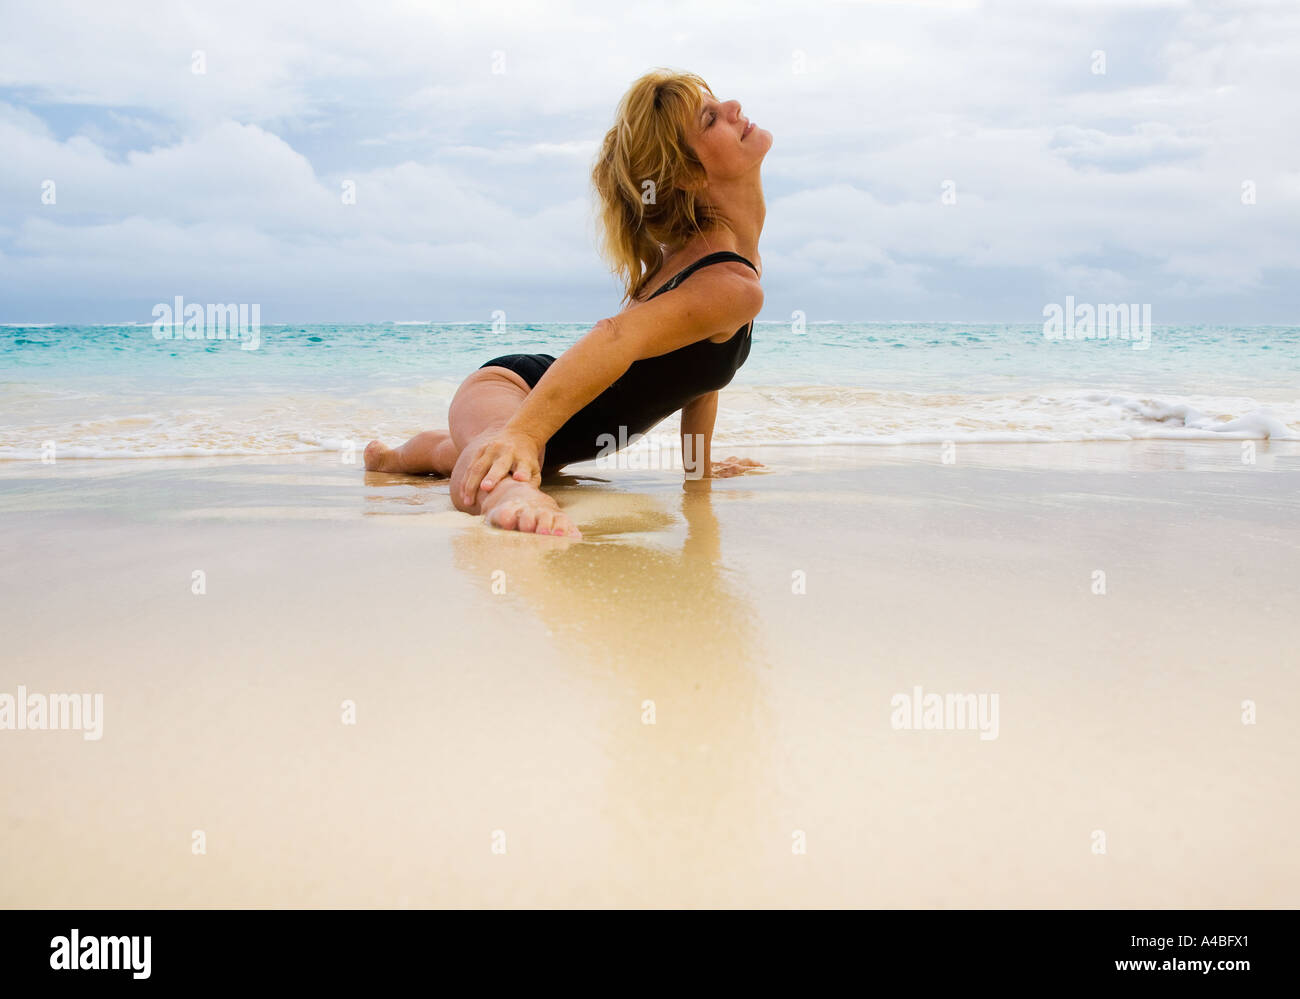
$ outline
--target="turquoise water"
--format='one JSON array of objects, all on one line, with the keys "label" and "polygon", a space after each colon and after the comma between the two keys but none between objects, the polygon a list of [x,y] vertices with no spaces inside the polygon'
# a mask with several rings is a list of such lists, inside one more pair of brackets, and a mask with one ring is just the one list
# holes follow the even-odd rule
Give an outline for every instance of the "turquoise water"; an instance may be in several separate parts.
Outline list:
[{"label": "turquoise water", "polygon": [[[718,437],[732,443],[899,443],[929,441],[1128,439],[1155,436],[1287,437],[1300,429],[1300,327],[1152,327],[1147,350],[1128,340],[1047,340],[1041,324],[812,323],[800,332],[788,323],[758,322],[749,360],[723,395]],[[150,325],[0,327],[0,377],[6,401],[0,421],[0,458],[36,458],[44,441],[58,441],[65,457],[270,453],[335,448],[375,436],[398,436],[445,423],[446,406],[460,379],[493,355],[515,352],[560,353],[590,328],[581,324],[387,324],[261,326],[254,350],[237,340],[157,339]]]},{"label": "turquoise water", "polygon": [[[754,347],[741,377],[759,384],[841,384],[920,391],[975,389],[991,392],[1016,383],[1087,384],[1105,381],[1145,390],[1184,393],[1206,388],[1260,387],[1294,394],[1300,387],[1300,327],[1153,327],[1150,347],[1139,351],[1126,341],[1047,341],[1040,325],[942,324],[812,324],[802,333],[793,332],[789,323],[758,323],[755,328]],[[494,332],[490,324],[384,324],[366,325],[262,326],[257,350],[242,350],[235,341],[157,340],[149,326],[53,326],[0,328],[0,371],[8,378],[68,378],[91,374],[130,378],[142,375],[200,381],[215,388],[231,377],[263,384],[345,388],[360,379],[401,383],[412,378],[458,378],[496,354],[514,352],[560,353],[590,328],[579,324],[524,325]]]}]

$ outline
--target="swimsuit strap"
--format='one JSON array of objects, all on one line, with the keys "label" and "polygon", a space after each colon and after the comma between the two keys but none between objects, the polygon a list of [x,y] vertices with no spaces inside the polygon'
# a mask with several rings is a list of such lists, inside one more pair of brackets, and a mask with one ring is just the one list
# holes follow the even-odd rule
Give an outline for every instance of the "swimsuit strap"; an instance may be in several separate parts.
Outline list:
[{"label": "swimsuit strap", "polygon": [[746,264],[757,273],[758,269],[754,264],[742,256],[732,251],[718,251],[701,258],[680,272],[651,295],[647,301],[666,291],[671,290],[697,270],[703,267],[714,263],[732,260]]}]

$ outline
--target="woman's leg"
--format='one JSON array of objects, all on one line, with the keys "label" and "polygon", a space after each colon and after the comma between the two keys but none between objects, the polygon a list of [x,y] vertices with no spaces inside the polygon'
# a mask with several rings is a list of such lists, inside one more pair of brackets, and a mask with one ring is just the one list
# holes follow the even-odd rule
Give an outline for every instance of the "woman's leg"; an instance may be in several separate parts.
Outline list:
[{"label": "woman's leg", "polygon": [[[449,413],[450,433],[459,453],[452,472],[451,492],[457,508],[472,513],[481,513],[488,522],[504,529],[533,533],[581,536],[554,499],[530,483],[506,477],[488,493],[480,488],[474,501],[466,506],[460,498],[461,485],[480,444],[496,434],[513,416],[531,390],[526,381],[514,371],[496,366],[477,369],[461,386],[452,401]],[[538,459],[544,463],[545,448]]]},{"label": "woman's leg", "polygon": [[451,493],[457,509],[481,515],[494,526],[524,532],[581,536],[553,499],[529,483],[506,478],[488,493],[480,489],[473,503],[466,505],[460,499],[460,486],[480,442],[492,436],[511,419],[531,390],[523,377],[506,368],[493,366],[477,369],[461,384],[449,407],[449,430],[422,433],[397,449],[388,450],[374,441],[366,451],[366,468],[371,469],[372,455],[381,466],[371,470],[404,471],[416,474],[451,474]]},{"label": "woman's leg", "polygon": [[364,463],[367,471],[376,471],[413,474],[427,474],[450,476],[459,453],[455,446],[450,431],[442,430],[421,432],[400,447],[388,449],[379,441],[373,441],[365,448]]}]

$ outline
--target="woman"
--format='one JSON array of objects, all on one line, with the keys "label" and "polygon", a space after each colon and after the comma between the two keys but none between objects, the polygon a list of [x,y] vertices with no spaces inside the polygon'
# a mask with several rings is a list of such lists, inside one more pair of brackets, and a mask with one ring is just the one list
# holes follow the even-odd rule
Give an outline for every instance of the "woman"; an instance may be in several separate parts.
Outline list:
[{"label": "woman", "polygon": [[734,458],[714,466],[708,454],[719,394],[749,354],[753,322],[762,305],[758,245],[765,214],[759,167],[773,140],[770,133],[749,123],[736,101],[720,102],[697,75],[656,69],[637,80],[619,104],[615,126],[606,134],[592,178],[600,200],[604,250],[625,284],[624,310],[598,324],[560,356],[508,354],[488,361],[462,383],[449,406],[449,430],[423,432],[394,450],[372,441],[365,451],[366,470],[451,476],[451,496],[456,507],[504,529],[581,537],[554,499],[540,489],[542,474],[608,452],[610,439],[626,443],[680,409],[684,464],[706,476],[736,474],[758,463]]}]

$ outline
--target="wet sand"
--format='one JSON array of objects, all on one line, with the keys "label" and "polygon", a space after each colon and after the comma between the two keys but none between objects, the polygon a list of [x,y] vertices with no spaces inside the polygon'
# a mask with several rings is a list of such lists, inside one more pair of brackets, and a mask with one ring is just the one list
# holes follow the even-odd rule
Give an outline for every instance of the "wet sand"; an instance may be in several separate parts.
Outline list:
[{"label": "wet sand", "polygon": [[[366,473],[336,458],[0,462],[0,541],[4,549],[0,691],[103,693],[103,738],[72,731],[0,731],[0,904],[7,906],[589,906],[1146,907],[1295,905],[1300,883],[1293,847],[1300,696],[1300,444],[1259,442],[1256,463],[1243,464],[1238,442],[959,446],[950,465],[937,447],[747,448],[767,472],[683,486],[680,472],[582,467],[557,496],[587,536],[580,542],[506,535],[452,509],[445,481]],[[898,729],[896,696],[997,694],[996,739],[976,729]]]}]

